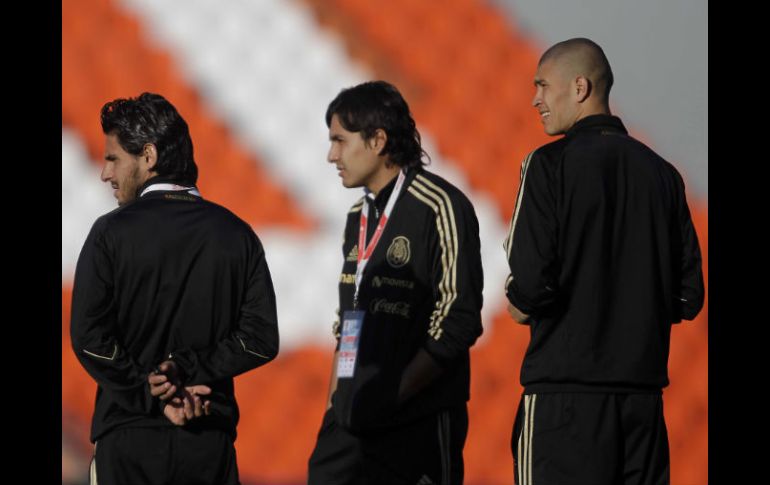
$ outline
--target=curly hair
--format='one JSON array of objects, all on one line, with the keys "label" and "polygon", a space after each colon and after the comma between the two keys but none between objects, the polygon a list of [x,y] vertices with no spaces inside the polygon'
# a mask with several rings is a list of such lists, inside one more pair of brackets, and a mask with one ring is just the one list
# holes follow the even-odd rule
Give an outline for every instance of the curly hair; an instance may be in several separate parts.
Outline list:
[{"label": "curly hair", "polygon": [[160,176],[172,178],[184,183],[196,184],[198,175],[198,169],[193,156],[193,146],[187,124],[172,104],[159,94],[145,92],[135,98],[119,98],[105,104],[101,109],[101,121],[102,129],[105,134],[115,134],[120,145],[126,152],[136,156],[141,154],[146,144],[154,144],[157,150],[158,158],[153,170]]}]

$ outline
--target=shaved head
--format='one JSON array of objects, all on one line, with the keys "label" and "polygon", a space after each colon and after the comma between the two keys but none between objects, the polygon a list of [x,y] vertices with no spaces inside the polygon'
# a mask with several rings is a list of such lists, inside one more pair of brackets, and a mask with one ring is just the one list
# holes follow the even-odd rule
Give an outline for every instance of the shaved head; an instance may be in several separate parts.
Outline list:
[{"label": "shaved head", "polygon": [[559,73],[567,78],[584,77],[591,83],[592,89],[600,102],[607,104],[610,90],[614,80],[610,65],[603,51],[599,45],[587,38],[573,38],[556,44],[549,48],[541,57],[538,67],[546,63],[551,63],[558,68]]}]

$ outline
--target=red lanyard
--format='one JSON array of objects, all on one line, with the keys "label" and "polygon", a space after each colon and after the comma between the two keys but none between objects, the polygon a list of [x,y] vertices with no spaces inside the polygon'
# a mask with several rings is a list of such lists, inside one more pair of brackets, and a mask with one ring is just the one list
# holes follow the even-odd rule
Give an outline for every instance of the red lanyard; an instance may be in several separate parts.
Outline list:
[{"label": "red lanyard", "polygon": [[390,195],[384,211],[379,220],[378,225],[368,245],[366,243],[367,224],[369,209],[368,197],[364,198],[360,219],[358,249],[358,254],[356,274],[356,288],[354,298],[354,306],[357,306],[358,293],[364,270],[374,250],[377,245],[387,223],[405,179],[405,172],[402,170]]}]

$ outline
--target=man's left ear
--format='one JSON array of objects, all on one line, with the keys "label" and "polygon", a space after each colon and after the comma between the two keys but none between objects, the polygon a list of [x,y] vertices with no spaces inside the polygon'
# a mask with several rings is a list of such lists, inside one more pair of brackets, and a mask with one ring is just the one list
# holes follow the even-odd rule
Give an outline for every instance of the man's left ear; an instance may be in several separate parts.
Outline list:
[{"label": "man's left ear", "polygon": [[377,152],[378,155],[382,155],[382,151],[387,143],[387,136],[386,132],[382,129],[377,129],[372,139],[373,143],[373,147]]},{"label": "man's left ear", "polygon": [[589,97],[592,87],[590,80],[582,76],[578,76],[575,80],[575,90],[577,101],[581,103],[585,101]]},{"label": "man's left ear", "polygon": [[157,149],[155,145],[151,143],[144,144],[142,157],[146,163],[146,167],[148,171],[152,171],[156,165],[158,156]]}]

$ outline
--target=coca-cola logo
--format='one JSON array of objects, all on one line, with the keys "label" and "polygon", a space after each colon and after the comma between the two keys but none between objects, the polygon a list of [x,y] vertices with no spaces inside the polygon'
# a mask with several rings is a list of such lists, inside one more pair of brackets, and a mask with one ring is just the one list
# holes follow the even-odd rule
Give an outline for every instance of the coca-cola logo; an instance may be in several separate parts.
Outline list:
[{"label": "coca-cola logo", "polygon": [[370,307],[370,313],[387,313],[400,316],[404,318],[409,318],[410,304],[402,301],[391,302],[385,299],[376,299],[371,302]]}]

